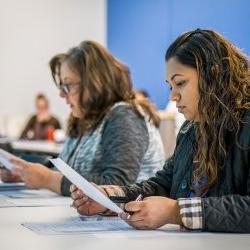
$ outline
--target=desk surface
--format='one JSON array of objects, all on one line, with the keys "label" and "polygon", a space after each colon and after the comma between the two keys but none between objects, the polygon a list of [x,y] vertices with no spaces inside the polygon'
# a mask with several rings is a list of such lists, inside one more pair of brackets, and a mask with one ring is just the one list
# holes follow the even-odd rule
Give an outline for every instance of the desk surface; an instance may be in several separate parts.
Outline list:
[{"label": "desk surface", "polygon": [[57,144],[52,142],[46,141],[36,141],[18,140],[20,141],[15,141],[11,142],[11,146],[12,146],[14,150],[24,151],[42,153],[54,154],[58,154],[61,152],[63,145],[61,144]]},{"label": "desk surface", "polygon": [[76,214],[73,208],[60,206],[61,207],[30,207],[8,208],[0,208],[0,250],[76,250],[80,249],[93,250],[129,250],[127,249],[145,250],[149,249],[156,250],[185,250],[206,250],[217,249],[234,250],[249,249],[250,243],[250,235],[246,234],[201,234],[203,233],[172,235],[170,234],[163,237],[157,237],[123,238],[103,239],[97,238],[91,235],[82,234],[66,235],[48,235],[50,236],[39,235],[22,226],[21,223],[26,222],[47,222],[67,218],[71,216],[75,216]]}]

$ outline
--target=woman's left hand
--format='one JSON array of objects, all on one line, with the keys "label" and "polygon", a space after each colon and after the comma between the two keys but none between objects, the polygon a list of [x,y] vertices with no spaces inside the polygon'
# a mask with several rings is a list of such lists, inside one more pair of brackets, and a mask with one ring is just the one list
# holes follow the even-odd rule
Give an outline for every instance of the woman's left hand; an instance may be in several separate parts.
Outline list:
[{"label": "woman's left hand", "polygon": [[20,176],[23,182],[25,182],[26,186],[30,188],[34,188],[36,189],[40,188],[44,188],[47,186],[47,182],[50,170],[44,166],[40,164],[35,163],[31,163],[21,159],[13,159],[12,162],[13,163],[17,166],[14,171],[14,173]]},{"label": "woman's left hand", "polygon": [[130,225],[138,229],[155,229],[169,223],[172,224],[177,224],[182,225],[181,220],[179,207],[177,201],[169,198],[157,196],[153,196],[144,199],[143,201],[133,201],[126,204],[125,209],[129,212],[134,214],[130,215],[126,213],[120,214],[120,217],[126,221]]}]

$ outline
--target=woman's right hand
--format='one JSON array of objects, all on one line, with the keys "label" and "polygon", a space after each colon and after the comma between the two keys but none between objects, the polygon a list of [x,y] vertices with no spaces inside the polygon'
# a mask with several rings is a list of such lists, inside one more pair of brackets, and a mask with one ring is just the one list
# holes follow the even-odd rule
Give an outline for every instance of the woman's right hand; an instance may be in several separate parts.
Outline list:
[{"label": "woman's right hand", "polygon": [[[94,215],[105,212],[107,209],[87,196],[84,194],[82,190],[78,189],[75,185],[71,185],[70,187],[71,197],[73,200],[73,202],[72,206],[77,209],[77,212],[82,215]],[[99,186],[96,185],[92,183],[93,185],[99,189],[102,193],[106,195],[105,191]]]},{"label": "woman's right hand", "polygon": [[11,172],[11,171],[5,168],[1,167],[0,170],[0,180],[4,182],[18,182],[22,181],[20,176]]}]

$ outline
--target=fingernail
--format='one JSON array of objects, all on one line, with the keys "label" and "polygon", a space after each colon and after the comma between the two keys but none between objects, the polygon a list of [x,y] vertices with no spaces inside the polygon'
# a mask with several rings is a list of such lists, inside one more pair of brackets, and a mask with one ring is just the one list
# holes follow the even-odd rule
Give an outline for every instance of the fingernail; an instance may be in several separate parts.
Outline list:
[{"label": "fingernail", "polygon": [[129,215],[128,213],[127,220],[129,220],[131,216],[130,213]]}]

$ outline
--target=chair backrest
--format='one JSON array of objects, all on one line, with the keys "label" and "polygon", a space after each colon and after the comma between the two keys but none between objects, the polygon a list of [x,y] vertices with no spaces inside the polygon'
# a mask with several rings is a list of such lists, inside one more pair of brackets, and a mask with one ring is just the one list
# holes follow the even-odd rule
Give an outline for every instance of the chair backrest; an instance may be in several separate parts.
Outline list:
[{"label": "chair backrest", "polygon": [[167,159],[172,156],[173,153],[175,148],[176,142],[175,123],[175,119],[161,118],[160,127],[159,129],[163,144],[165,153],[165,159]]},{"label": "chair backrest", "polygon": [[27,116],[21,115],[1,115],[0,118],[0,135],[5,136],[11,138],[17,138],[19,137],[21,132],[24,127],[24,126],[27,121]]}]

